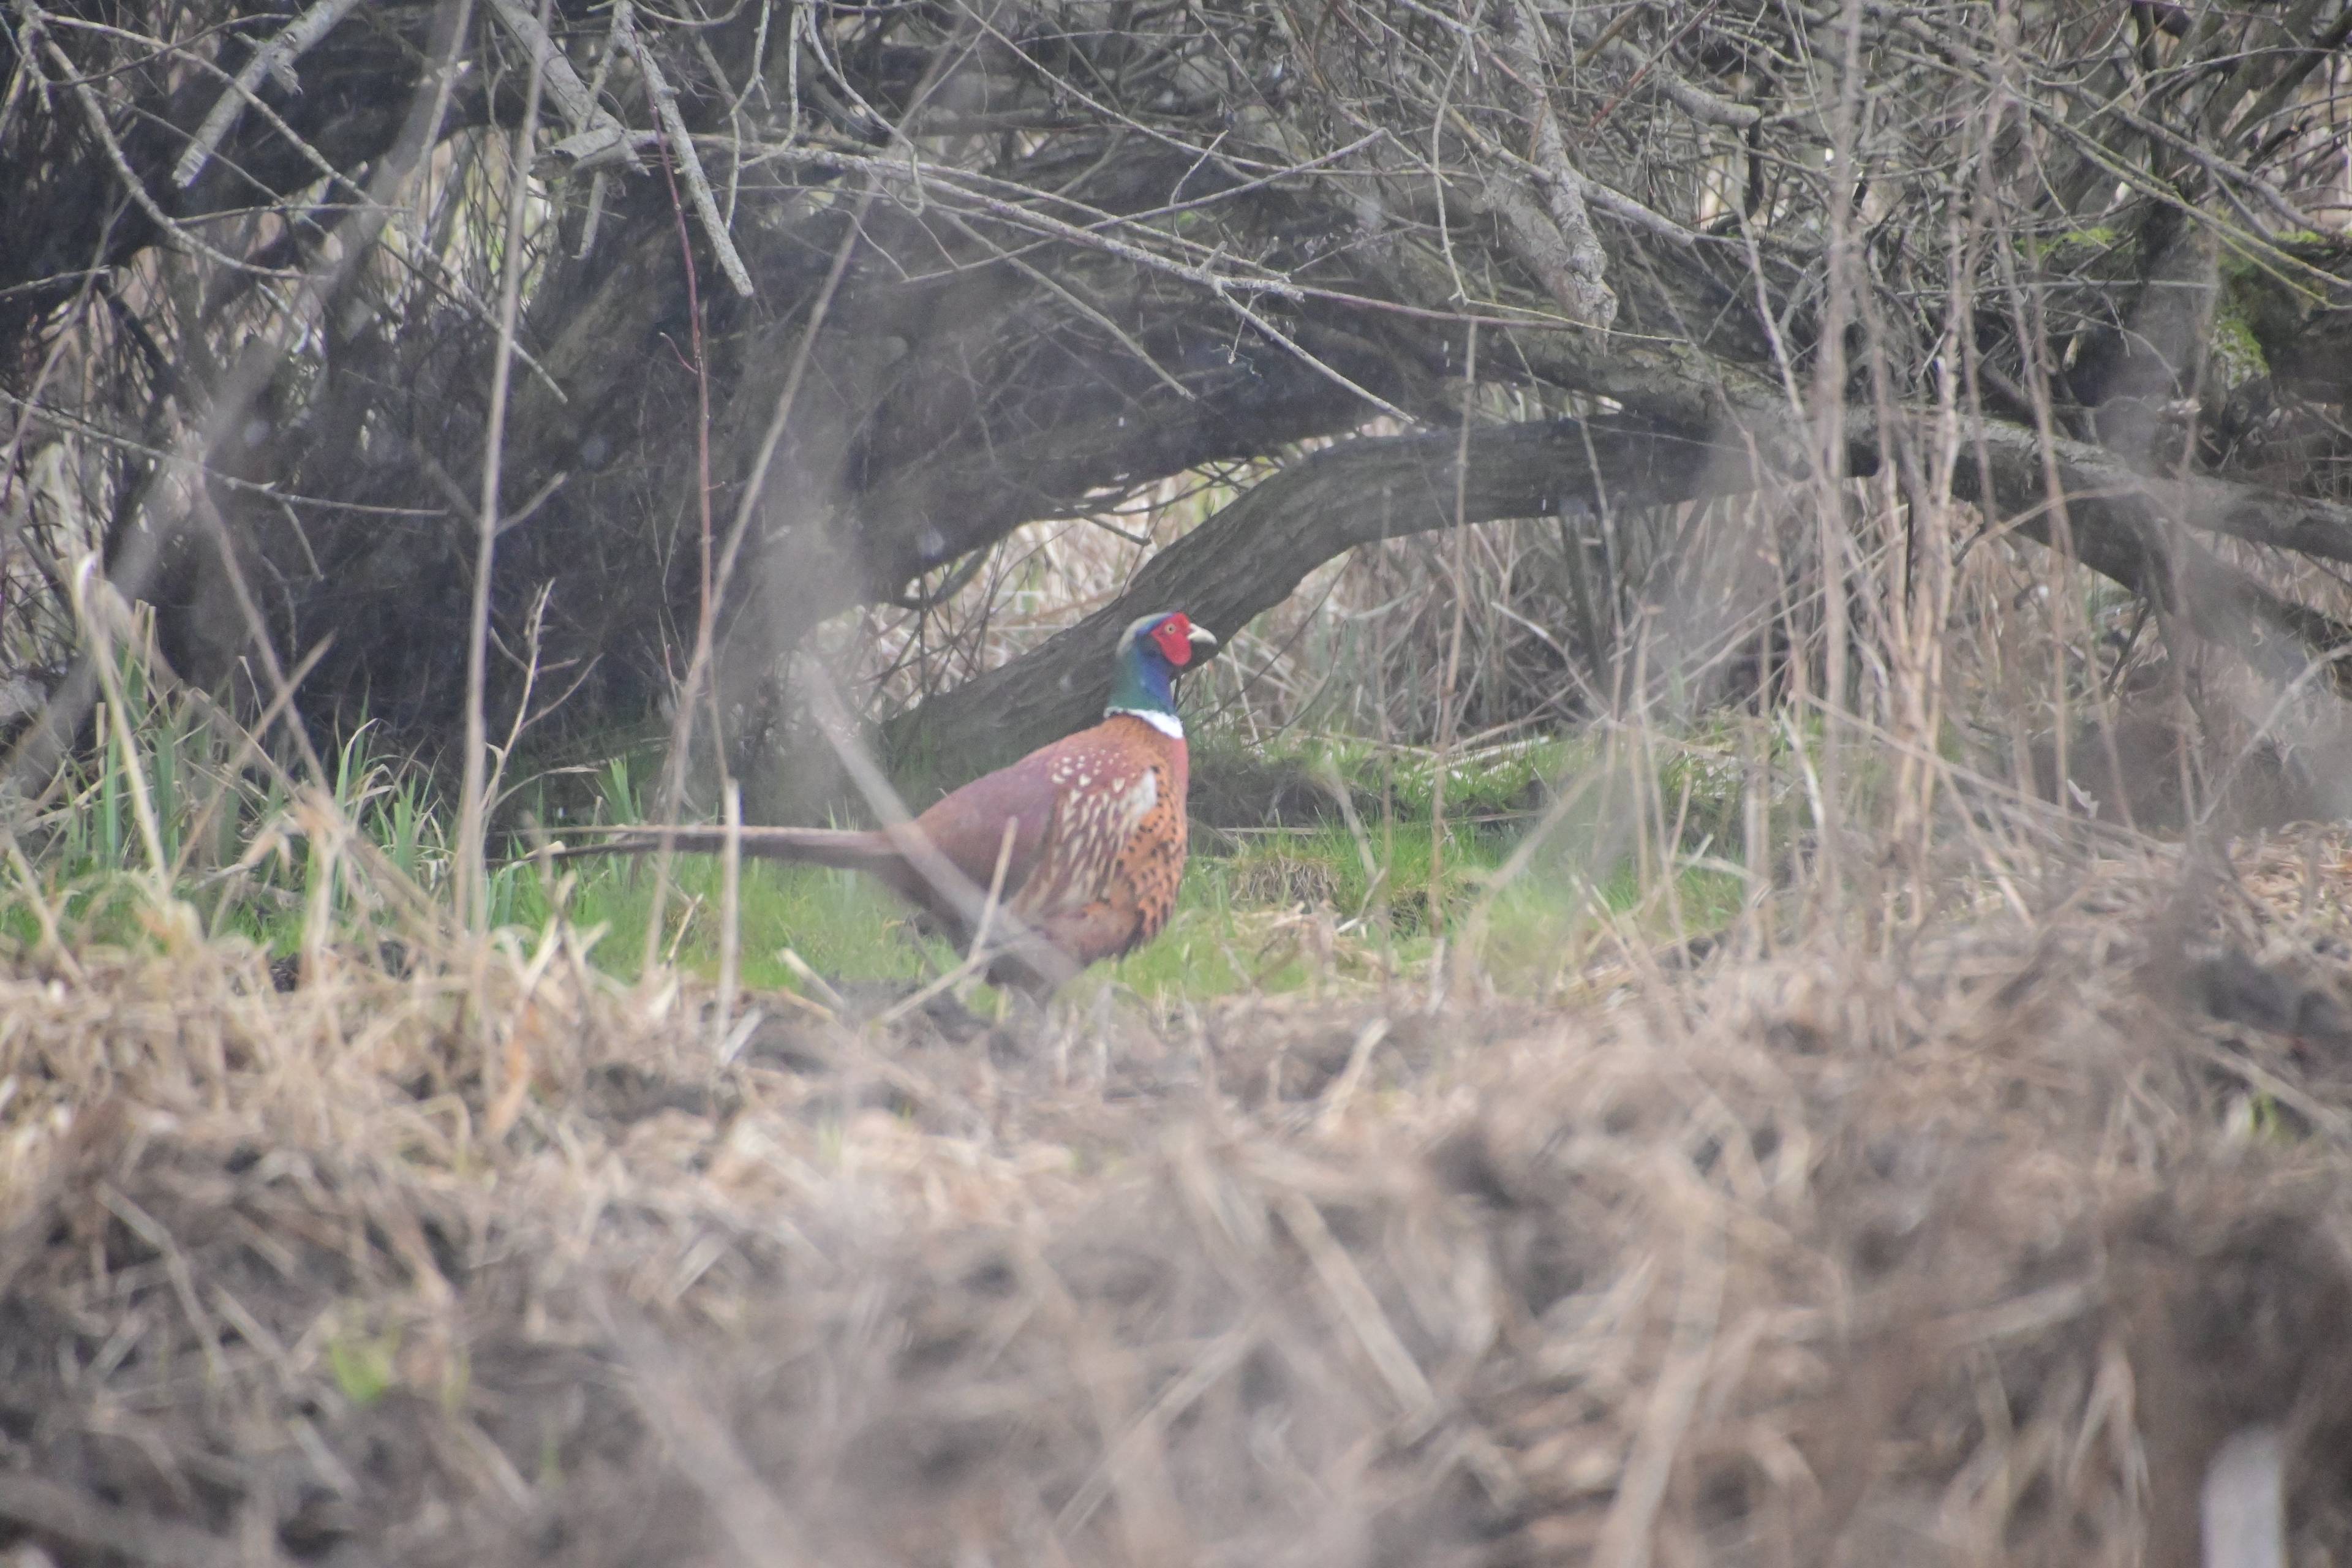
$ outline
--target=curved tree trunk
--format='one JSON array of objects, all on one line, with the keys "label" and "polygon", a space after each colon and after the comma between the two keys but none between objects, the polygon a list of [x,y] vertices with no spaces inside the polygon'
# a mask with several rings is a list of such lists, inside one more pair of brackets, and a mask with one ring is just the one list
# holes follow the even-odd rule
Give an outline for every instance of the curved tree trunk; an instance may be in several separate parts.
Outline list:
[{"label": "curved tree trunk", "polygon": [[[1454,525],[1666,504],[1745,489],[1761,479],[1742,447],[1624,425],[1564,421],[1546,425],[1477,428],[1471,433],[1469,476],[1456,516],[1456,434],[1356,439],[1329,447],[1267,479],[1147,563],[1118,598],[1026,654],[924,702],[886,726],[887,750],[927,786],[945,789],[1092,721],[1107,699],[1116,638],[1136,617],[1180,608],[1225,638],[1287,598],[1314,568],[1356,546]],[[2293,679],[2316,653],[2352,642],[2352,626],[2294,604],[2187,537],[2179,521],[2333,558],[2352,548],[2352,511],[2214,479],[2149,480],[2099,447],[2062,440],[2053,445],[2061,483],[2070,499],[2067,545],[2086,566],[2182,615],[2200,635],[2242,652],[2277,679]],[[1971,431],[1982,465],[1963,462],[1954,489],[2044,544],[2057,544],[2040,444],[2023,432],[1988,424]],[[1849,433],[1857,470],[1876,461],[1879,432],[1868,426]]]},{"label": "curved tree trunk", "polygon": [[1108,697],[1117,637],[1136,617],[1179,608],[1227,641],[1253,618],[1286,600],[1314,568],[1357,546],[1465,523],[1652,506],[1692,499],[1745,465],[1737,454],[1686,437],[1585,421],[1473,429],[1465,484],[1458,462],[1463,442],[1455,433],[1354,439],[1326,448],[1265,479],[1146,563],[1118,598],[1033,651],[919,705],[888,726],[885,741],[893,756],[926,780],[946,788],[1093,721]]}]

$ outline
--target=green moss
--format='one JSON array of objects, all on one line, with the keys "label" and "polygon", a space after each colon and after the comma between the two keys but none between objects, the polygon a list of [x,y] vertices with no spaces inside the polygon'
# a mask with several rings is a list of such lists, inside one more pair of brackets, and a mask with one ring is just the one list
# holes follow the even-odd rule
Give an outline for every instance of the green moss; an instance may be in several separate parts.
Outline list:
[{"label": "green moss", "polygon": [[2270,373],[2269,362],[2251,328],[2242,320],[2224,314],[2216,314],[2210,348],[2221,371],[2223,384],[2231,386]]},{"label": "green moss", "polygon": [[2037,264],[2079,267],[2094,257],[2116,251],[2126,243],[2120,232],[2110,225],[2097,225],[2038,237],[2029,237],[2020,241],[2020,248],[2028,259]]}]

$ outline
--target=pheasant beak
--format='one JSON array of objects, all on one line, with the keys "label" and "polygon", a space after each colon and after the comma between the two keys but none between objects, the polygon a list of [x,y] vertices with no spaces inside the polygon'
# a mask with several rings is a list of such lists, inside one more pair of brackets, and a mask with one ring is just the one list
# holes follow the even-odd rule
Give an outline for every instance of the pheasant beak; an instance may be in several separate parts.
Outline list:
[{"label": "pheasant beak", "polygon": [[1188,638],[1195,653],[1207,652],[1219,645],[1217,637],[1202,626],[1194,624],[1189,627]]}]

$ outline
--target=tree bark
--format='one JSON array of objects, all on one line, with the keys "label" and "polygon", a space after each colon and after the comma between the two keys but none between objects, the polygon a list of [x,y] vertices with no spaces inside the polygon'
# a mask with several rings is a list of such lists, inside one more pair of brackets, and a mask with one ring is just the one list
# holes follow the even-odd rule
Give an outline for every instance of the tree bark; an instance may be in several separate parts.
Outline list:
[{"label": "tree bark", "polygon": [[1353,439],[1328,447],[1269,478],[1146,563],[1119,598],[1024,656],[924,702],[886,728],[886,747],[893,758],[937,785],[950,786],[1094,721],[1108,696],[1117,639],[1130,622],[1150,613],[1180,609],[1228,641],[1255,616],[1286,599],[1314,568],[1359,545],[1466,523],[1559,514],[1561,510],[1647,507],[1692,499],[1708,489],[1744,489],[1747,459],[1738,451],[1670,431],[1562,420],[1473,431],[1457,515],[1458,432]]},{"label": "tree bark", "polygon": [[[2168,480],[2148,479],[2101,447],[2060,438],[2049,444],[2066,511],[2063,530],[2053,507],[2039,436],[1990,421],[1975,435],[1981,463],[1963,460],[1954,477],[1954,490],[1997,518],[2016,518],[2018,531],[2047,546],[2068,549],[2079,562],[2181,618],[2197,636],[2236,650],[2273,679],[2294,679],[2308,663],[2352,642],[2352,626],[2287,598],[2221,559],[2191,535],[2190,529],[2224,532],[2262,543],[2336,556],[2352,539],[2339,507],[2207,477]],[[2340,692],[2352,689],[2340,660],[2325,664],[2330,684]]]},{"label": "tree bark", "polygon": [[[1258,615],[1286,600],[1313,569],[1356,545],[1454,526],[1457,433],[1343,441],[1274,475],[1148,562],[1119,598],[1024,655],[928,700],[885,726],[886,750],[911,773],[937,788],[950,787],[1094,721],[1109,691],[1113,652],[1122,629],[1141,616],[1180,608],[1228,641]],[[2063,533],[2054,519],[2037,436],[1987,421],[1965,449],[1983,454],[1984,466],[1963,460],[1954,490],[2046,547],[2067,546],[2082,563],[2176,613],[2200,637],[2232,647],[2276,678],[2292,679],[2315,654],[2352,642],[2352,627],[2282,597],[2190,538],[2184,523],[2334,558],[2352,544],[2352,524],[2336,506],[2209,478],[2148,479],[2095,446],[2061,439],[2053,446],[2068,521]],[[1565,421],[1473,431],[1460,521],[1476,523],[1599,507],[1640,508],[1750,488],[1758,478],[1744,447],[1653,428]],[[1857,468],[1875,461],[1877,431],[1859,418],[1850,444]]]}]

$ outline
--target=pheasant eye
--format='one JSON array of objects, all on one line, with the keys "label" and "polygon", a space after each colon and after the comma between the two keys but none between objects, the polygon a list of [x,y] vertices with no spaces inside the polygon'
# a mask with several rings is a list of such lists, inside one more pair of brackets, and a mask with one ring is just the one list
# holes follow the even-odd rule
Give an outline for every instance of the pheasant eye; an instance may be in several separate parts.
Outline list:
[{"label": "pheasant eye", "polygon": [[1187,617],[1180,613],[1169,616],[1159,624],[1150,634],[1162,654],[1171,665],[1181,668],[1189,663],[1192,656],[1191,627]]}]

